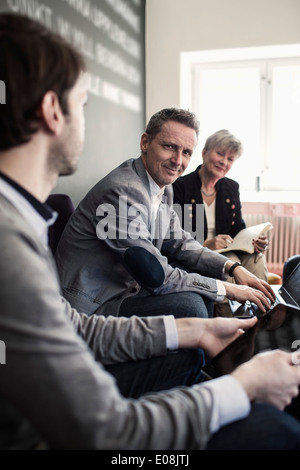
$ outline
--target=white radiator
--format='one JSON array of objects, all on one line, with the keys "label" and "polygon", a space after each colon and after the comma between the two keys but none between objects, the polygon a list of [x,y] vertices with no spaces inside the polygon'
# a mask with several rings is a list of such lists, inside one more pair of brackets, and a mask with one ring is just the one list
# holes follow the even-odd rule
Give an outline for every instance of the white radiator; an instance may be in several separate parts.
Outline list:
[{"label": "white radiator", "polygon": [[[268,233],[270,244],[266,254],[267,263],[269,271],[282,275],[283,263],[290,257],[300,253],[300,217],[298,209],[289,212],[293,212],[287,215],[285,211],[276,211],[276,205],[268,206],[273,210],[268,210],[258,211],[266,213],[249,213],[249,206],[245,212],[243,203],[243,216],[247,226],[259,224],[267,221],[271,222],[274,228]],[[276,212],[284,212],[283,216],[276,214]]]}]

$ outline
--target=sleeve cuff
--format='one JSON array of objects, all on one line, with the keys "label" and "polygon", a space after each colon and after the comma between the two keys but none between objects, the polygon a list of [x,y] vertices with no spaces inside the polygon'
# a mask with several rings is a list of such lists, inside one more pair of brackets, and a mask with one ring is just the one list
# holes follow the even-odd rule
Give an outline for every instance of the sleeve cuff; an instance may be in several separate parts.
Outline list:
[{"label": "sleeve cuff", "polygon": [[166,346],[168,350],[174,350],[178,349],[178,334],[175,320],[174,316],[170,315],[167,315],[163,317],[164,324],[165,326],[166,338]]},{"label": "sleeve cuff", "polygon": [[218,280],[216,280],[217,286],[217,296],[216,301],[219,302],[223,300],[226,295],[226,290],[222,281]]},{"label": "sleeve cuff", "polygon": [[213,404],[211,421],[210,425],[210,429],[212,433],[216,432],[221,427],[239,419],[246,417],[250,411],[250,402],[248,396],[243,388],[236,379],[229,375],[227,375],[205,383],[205,387],[209,388],[213,397]]}]

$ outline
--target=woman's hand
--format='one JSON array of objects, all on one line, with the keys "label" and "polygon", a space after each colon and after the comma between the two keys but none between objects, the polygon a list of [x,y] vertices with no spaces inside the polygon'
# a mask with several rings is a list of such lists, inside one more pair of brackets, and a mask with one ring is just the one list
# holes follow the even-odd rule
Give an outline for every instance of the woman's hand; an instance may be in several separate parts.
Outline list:
[{"label": "woman's hand", "polygon": [[214,237],[215,238],[205,240],[204,244],[202,245],[214,251],[217,250],[227,248],[233,241],[233,240],[229,235],[225,234],[220,234]]},{"label": "woman's hand", "polygon": [[269,240],[267,238],[263,233],[258,239],[254,240],[252,240],[252,243],[254,247],[255,252],[258,253],[262,253],[267,250],[269,244]]}]

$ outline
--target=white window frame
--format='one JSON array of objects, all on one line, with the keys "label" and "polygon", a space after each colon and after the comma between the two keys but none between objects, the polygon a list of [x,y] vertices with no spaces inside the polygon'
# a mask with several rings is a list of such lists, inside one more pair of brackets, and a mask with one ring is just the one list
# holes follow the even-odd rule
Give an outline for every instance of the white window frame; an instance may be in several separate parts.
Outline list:
[{"label": "white window frame", "polygon": [[[212,67],[217,66],[220,62],[228,64],[237,62],[246,64],[250,61],[260,61],[265,68],[265,61],[268,61],[270,65],[288,58],[291,62],[300,60],[300,44],[288,45],[232,49],[227,49],[204,51],[181,53],[180,62],[180,105],[184,108],[193,110],[194,91],[193,86],[195,66]],[[265,200],[270,202],[287,201],[300,202],[300,184],[299,191],[289,192],[280,191],[261,192],[248,191],[242,195],[245,200]],[[261,124],[262,131],[261,136],[261,143],[263,148],[264,144],[263,138],[267,138],[269,130],[266,122],[262,121]],[[269,97],[272,90],[269,84],[267,94],[263,94],[267,100],[263,104],[270,114]],[[267,84],[269,83],[268,69],[261,69]],[[269,165],[269,158],[268,154],[263,161],[262,166],[262,170]],[[199,164],[198,157],[196,163],[190,165],[187,172],[191,171]],[[200,148],[197,153],[201,152]]]}]

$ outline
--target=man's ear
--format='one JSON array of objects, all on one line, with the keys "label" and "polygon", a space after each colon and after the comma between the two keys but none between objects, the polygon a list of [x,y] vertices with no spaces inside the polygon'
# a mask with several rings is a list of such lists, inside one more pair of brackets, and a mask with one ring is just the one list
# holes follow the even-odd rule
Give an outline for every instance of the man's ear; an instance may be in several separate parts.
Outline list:
[{"label": "man's ear", "polygon": [[141,137],[140,146],[141,151],[144,155],[147,151],[147,150],[149,142],[149,135],[147,133],[143,133]]},{"label": "man's ear", "polygon": [[64,115],[61,108],[57,94],[53,91],[48,91],[44,96],[41,103],[40,110],[40,116],[43,121],[46,128],[55,135],[59,135],[63,125],[64,121]]}]

